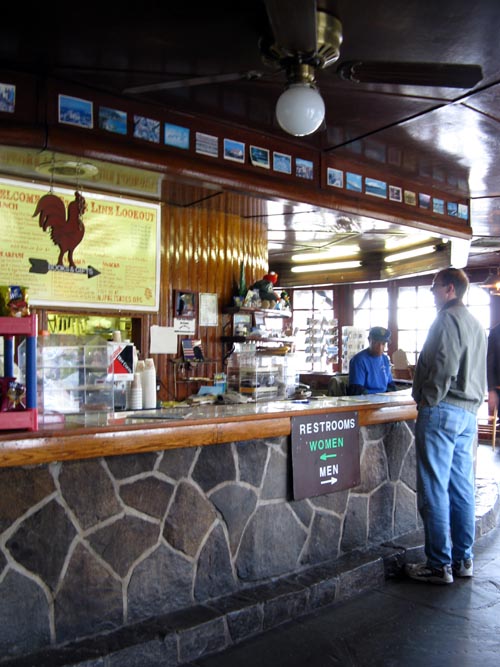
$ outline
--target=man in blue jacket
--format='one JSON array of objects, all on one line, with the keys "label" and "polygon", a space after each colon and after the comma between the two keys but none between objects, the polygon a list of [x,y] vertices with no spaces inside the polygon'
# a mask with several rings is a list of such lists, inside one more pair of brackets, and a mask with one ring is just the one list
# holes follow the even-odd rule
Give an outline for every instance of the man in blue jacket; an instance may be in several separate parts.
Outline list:
[{"label": "man in blue jacket", "polygon": [[413,382],[412,395],[418,407],[415,435],[417,467],[417,486],[418,508],[424,524],[426,563],[406,565],[407,574],[415,580],[440,584],[452,584],[454,577],[473,577],[473,546],[475,531],[474,445],[477,433],[477,412],[486,395],[486,334],[482,326],[469,312],[462,301],[470,282],[462,270],[450,268],[439,272],[435,277],[431,288],[438,311],[417,362]]},{"label": "man in blue jacket", "polygon": [[385,353],[385,348],[391,337],[391,332],[383,327],[374,327],[370,329],[368,338],[369,346],[352,357],[349,366],[349,374],[348,395],[356,395],[378,393],[382,393],[396,389],[392,376],[389,359]]}]

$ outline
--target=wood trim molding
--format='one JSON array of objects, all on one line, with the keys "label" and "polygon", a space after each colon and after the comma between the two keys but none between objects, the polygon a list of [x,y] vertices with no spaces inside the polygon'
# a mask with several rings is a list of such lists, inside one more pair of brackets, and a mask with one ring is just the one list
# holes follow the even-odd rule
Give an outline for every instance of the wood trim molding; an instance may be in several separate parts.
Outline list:
[{"label": "wood trim molding", "polygon": [[236,441],[253,440],[291,435],[292,416],[341,412],[358,412],[360,427],[376,424],[414,420],[417,413],[415,403],[407,398],[396,403],[386,404],[344,405],[328,408],[323,407],[301,410],[295,413],[283,412],[228,417],[216,420],[209,420],[149,423],[142,425],[125,425],[125,418],[118,419],[116,424],[98,428],[55,428],[32,433],[3,434],[0,438],[0,468],[40,464],[55,461],[62,461],[141,453],[188,447],[213,445]]}]

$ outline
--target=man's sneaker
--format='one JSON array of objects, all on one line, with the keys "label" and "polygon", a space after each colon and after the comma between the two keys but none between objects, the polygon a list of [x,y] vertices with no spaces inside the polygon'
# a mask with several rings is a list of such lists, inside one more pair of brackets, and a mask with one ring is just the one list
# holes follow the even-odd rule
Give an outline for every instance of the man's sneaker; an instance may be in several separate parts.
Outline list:
[{"label": "man's sneaker", "polygon": [[405,567],[406,572],[409,577],[416,580],[436,584],[449,584],[453,583],[453,575],[451,565],[446,565],[439,567],[428,566],[425,562],[420,564],[407,564]]},{"label": "man's sneaker", "polygon": [[473,562],[471,558],[459,561],[453,561],[452,566],[453,575],[457,577],[473,577]]}]

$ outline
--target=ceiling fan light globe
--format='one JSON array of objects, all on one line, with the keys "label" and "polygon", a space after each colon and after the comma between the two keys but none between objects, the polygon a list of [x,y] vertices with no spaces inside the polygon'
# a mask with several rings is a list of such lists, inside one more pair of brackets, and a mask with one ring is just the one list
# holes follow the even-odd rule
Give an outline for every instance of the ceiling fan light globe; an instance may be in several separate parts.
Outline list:
[{"label": "ceiling fan light globe", "polygon": [[279,125],[286,132],[294,136],[305,136],[313,133],[320,127],[324,119],[325,113],[325,104],[320,94],[317,89],[309,84],[299,83],[289,85],[279,98],[276,107],[276,117]]}]

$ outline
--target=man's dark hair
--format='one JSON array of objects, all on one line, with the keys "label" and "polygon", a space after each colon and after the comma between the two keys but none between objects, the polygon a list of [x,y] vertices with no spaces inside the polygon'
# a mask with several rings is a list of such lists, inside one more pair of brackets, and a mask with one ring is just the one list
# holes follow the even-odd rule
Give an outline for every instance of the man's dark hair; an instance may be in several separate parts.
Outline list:
[{"label": "man's dark hair", "polygon": [[462,269],[448,268],[438,272],[436,278],[444,285],[453,285],[457,296],[460,300],[465,295],[469,286],[469,279]]}]

